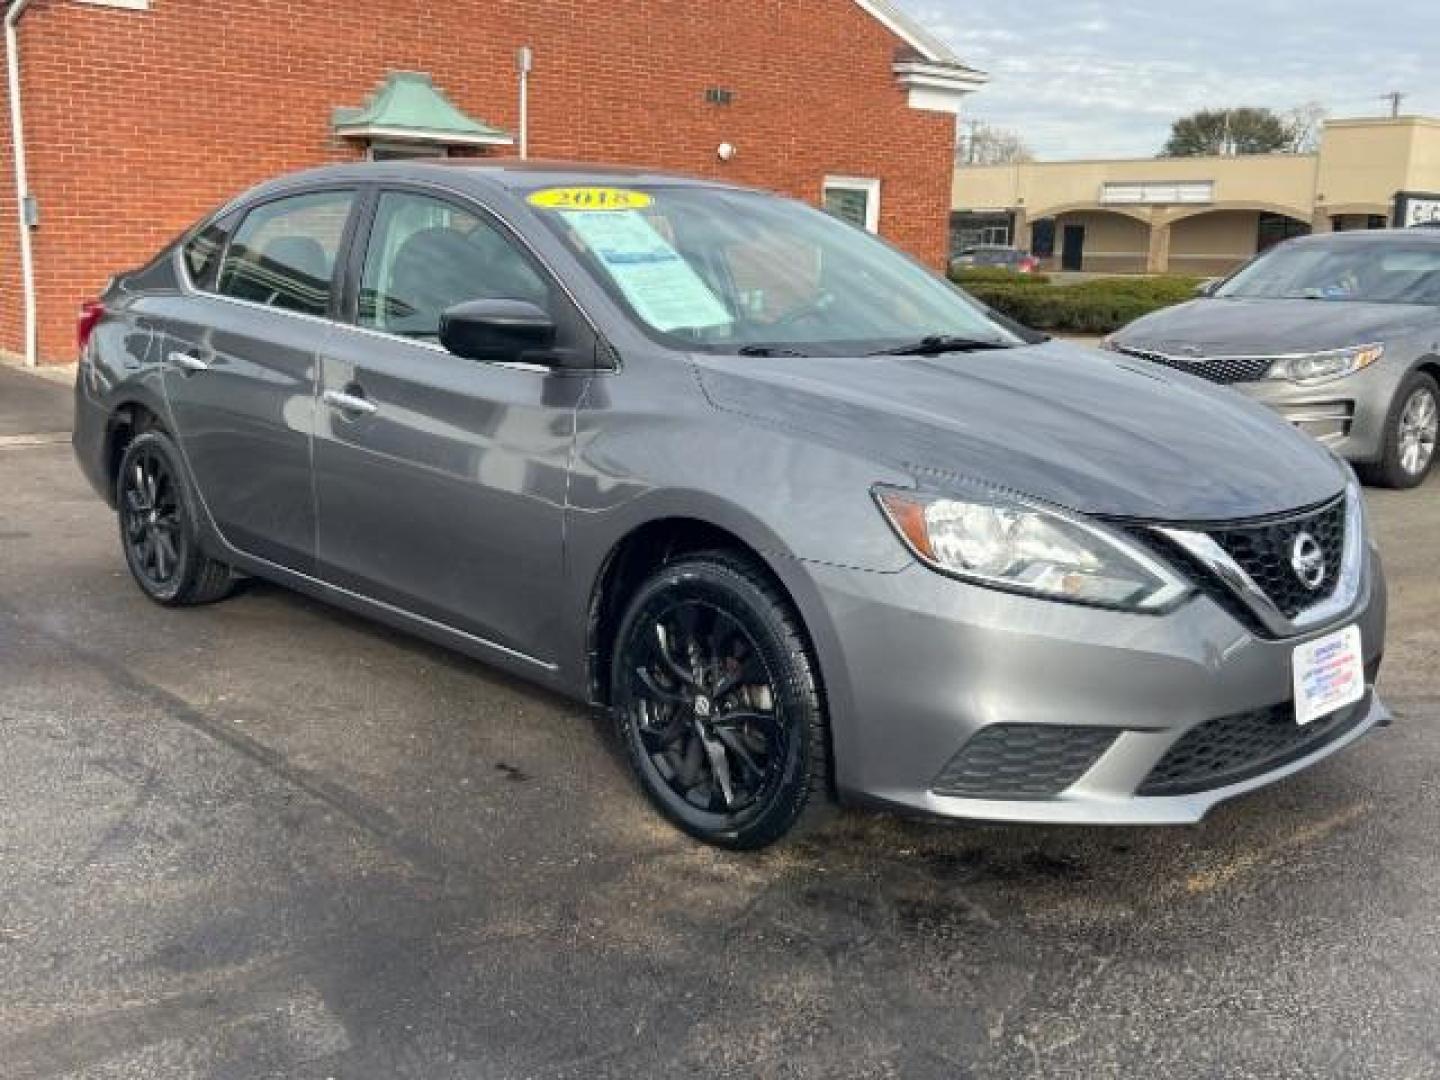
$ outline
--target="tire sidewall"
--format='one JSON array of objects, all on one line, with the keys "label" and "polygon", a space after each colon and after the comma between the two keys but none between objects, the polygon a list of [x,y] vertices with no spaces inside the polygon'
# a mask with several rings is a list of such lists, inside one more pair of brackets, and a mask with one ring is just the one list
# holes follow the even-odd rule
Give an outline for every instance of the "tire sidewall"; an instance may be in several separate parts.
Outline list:
[{"label": "tire sidewall", "polygon": [[[728,565],[703,559],[682,560],[656,573],[639,588],[628,606],[615,639],[610,676],[610,694],[617,730],[640,786],[654,806],[676,826],[696,838],[725,847],[748,849],[764,846],[786,833],[799,817],[811,795],[811,770],[820,704],[811,662],[803,650],[798,654],[787,644],[794,639],[795,627],[786,623],[788,613],[744,575]],[[684,801],[658,774],[642,743],[633,709],[626,663],[630,638],[665,606],[679,600],[696,600],[720,607],[737,620],[755,644],[774,685],[775,707],[786,727],[786,756],[780,775],[767,800],[731,823],[705,821],[710,817]]]},{"label": "tire sidewall", "polygon": [[[147,597],[159,603],[169,605],[179,602],[194,585],[204,566],[204,558],[195,526],[195,504],[182,460],[172,440],[162,432],[153,430],[140,434],[128,444],[117,472],[115,493],[119,531],[123,556],[134,580]],[[163,457],[170,472],[178,494],[178,510],[185,543],[180,573],[162,588],[157,588],[137,566],[126,534],[123,501],[124,477],[135,458],[147,451]]]},{"label": "tire sidewall", "polygon": [[1433,451],[1430,459],[1419,473],[1408,472],[1400,462],[1400,429],[1409,403],[1418,391],[1426,390],[1440,408],[1440,387],[1432,377],[1423,371],[1414,371],[1403,381],[1396,396],[1392,413],[1387,422],[1385,457],[1383,463],[1384,475],[1389,486],[1400,489],[1406,489],[1420,486],[1434,467],[1437,453]]}]

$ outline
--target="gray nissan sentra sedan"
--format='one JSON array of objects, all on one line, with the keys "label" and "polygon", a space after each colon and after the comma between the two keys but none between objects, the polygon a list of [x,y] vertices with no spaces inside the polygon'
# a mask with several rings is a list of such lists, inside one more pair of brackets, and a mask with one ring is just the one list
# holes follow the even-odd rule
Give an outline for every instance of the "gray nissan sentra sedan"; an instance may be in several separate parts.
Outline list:
[{"label": "gray nissan sentra sedan", "polygon": [[1352,462],[1366,481],[1390,487],[1411,488],[1421,484],[1434,464],[1440,414],[1440,232],[1412,229],[1340,233],[1293,239],[1270,249],[1193,301],[1140,318],[1105,341],[1108,348],[1228,385],[1266,404]]},{"label": "gray nissan sentra sedan", "polygon": [[757,848],[808,822],[836,797],[940,816],[1030,822],[1187,823],[1223,800],[1309,766],[1389,719],[1372,686],[1384,647],[1386,590],[1351,468],[1264,408],[1188,375],[1044,339],[1004,321],[884,243],[800,203],[736,187],[642,172],[538,165],[397,163],[328,168],[270,182],[233,201],[82,309],[75,446],[89,479],[118,509],[120,545],[140,589],[163,605],[217,601],[241,575],[261,576],[436,640],[607,711],[647,797],[682,830],[721,846]]}]

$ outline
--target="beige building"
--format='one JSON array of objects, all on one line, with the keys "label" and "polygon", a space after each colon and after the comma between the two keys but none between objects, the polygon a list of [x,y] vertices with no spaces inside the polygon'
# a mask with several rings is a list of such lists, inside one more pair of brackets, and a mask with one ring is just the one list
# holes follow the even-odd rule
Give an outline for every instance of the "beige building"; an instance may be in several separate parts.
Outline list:
[{"label": "beige building", "polygon": [[1069,161],[958,167],[953,182],[952,248],[977,243],[1013,244],[1041,256],[1053,270],[1214,274],[1224,272],[1281,239],[1305,233],[1440,220],[1440,118],[1404,117],[1329,121],[1324,126],[1316,154]]}]

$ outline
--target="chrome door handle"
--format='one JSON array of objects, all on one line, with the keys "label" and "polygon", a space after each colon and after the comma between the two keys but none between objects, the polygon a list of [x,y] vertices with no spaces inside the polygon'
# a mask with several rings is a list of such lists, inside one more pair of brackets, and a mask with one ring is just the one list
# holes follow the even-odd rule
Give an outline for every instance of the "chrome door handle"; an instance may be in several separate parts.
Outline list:
[{"label": "chrome door handle", "polygon": [[335,390],[325,390],[322,395],[322,400],[332,408],[349,414],[370,415],[378,412],[378,405],[363,397]]},{"label": "chrome door handle", "polygon": [[208,362],[198,356],[181,351],[176,350],[170,352],[169,357],[170,361],[183,370],[189,372],[200,372],[209,370],[210,366]]}]

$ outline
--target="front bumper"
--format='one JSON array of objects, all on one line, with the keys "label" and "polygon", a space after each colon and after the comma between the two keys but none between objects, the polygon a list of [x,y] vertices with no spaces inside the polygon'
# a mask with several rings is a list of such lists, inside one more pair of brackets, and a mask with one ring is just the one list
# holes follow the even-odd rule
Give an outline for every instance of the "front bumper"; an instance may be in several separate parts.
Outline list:
[{"label": "front bumper", "polygon": [[[1198,595],[1166,615],[1129,614],[1025,598],[968,585],[917,566],[890,575],[811,565],[808,569],[829,616],[821,657],[830,703],[838,789],[843,798],[944,817],[1039,823],[1178,824],[1197,822],[1214,804],[1293,774],[1350,744],[1389,718],[1373,687],[1340,732],[1307,753],[1232,783],[1183,794],[1146,796],[1137,793],[1173,745],[1205,722],[1281,705],[1292,698],[1292,653],[1296,645],[1353,623],[1359,626],[1367,669],[1374,671],[1384,650],[1386,596],[1379,559],[1367,546],[1363,581],[1352,605],[1325,625],[1284,641],[1257,637],[1207,596]],[[972,737],[996,724],[1109,729],[1115,737],[1092,764],[1063,789],[1041,797],[981,798],[937,794],[938,777]]]},{"label": "front bumper", "polygon": [[1382,361],[1353,375],[1315,386],[1307,386],[1276,380],[1231,384],[1234,389],[1273,409],[1297,428],[1317,439],[1345,459],[1363,463],[1374,462],[1383,455],[1386,423],[1403,367]]}]

